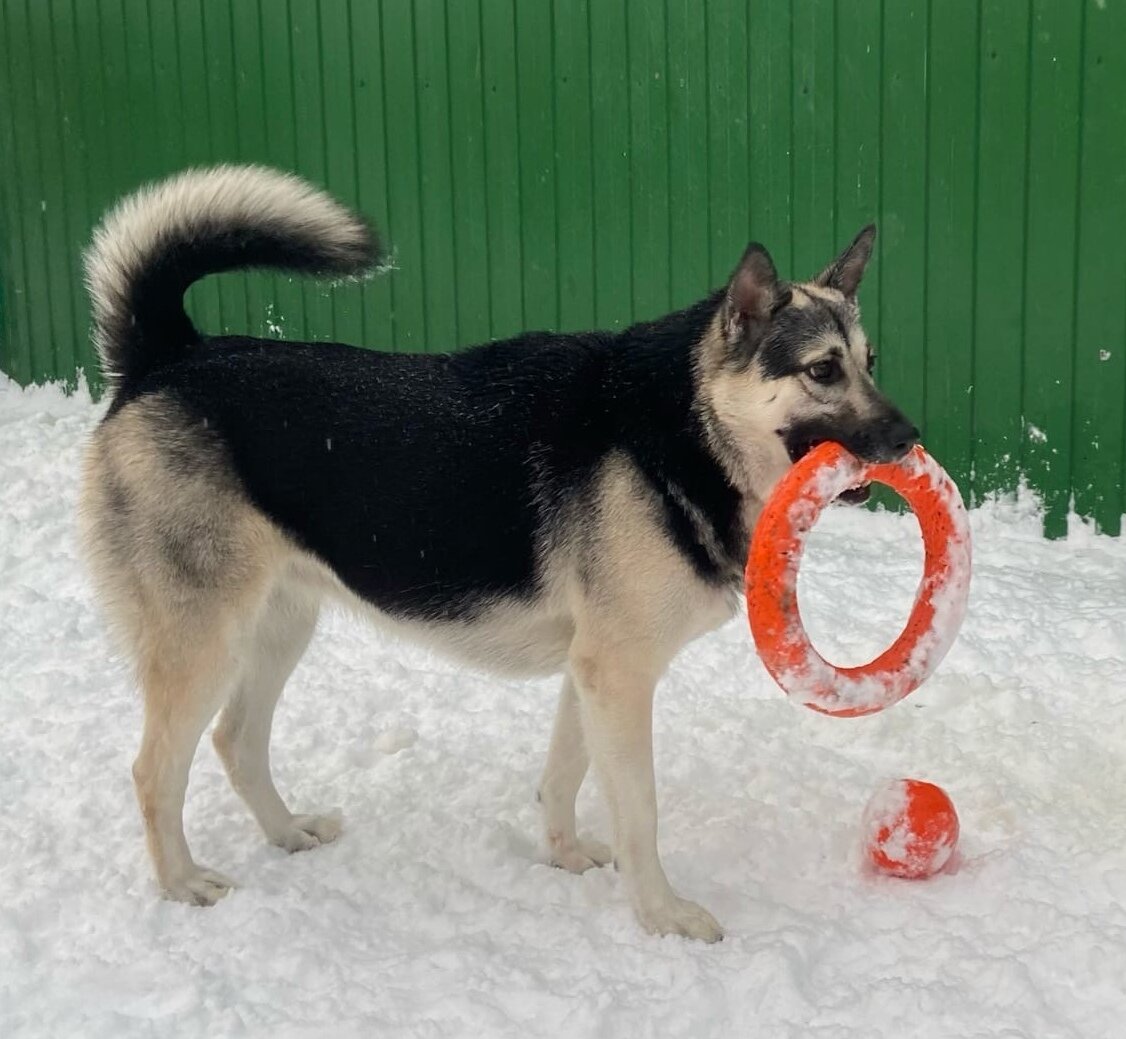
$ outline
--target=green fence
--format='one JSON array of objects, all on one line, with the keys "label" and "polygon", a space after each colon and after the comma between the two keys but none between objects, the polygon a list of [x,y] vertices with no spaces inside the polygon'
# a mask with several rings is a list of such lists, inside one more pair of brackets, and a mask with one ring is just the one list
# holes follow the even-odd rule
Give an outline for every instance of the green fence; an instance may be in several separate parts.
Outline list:
[{"label": "green fence", "polygon": [[395,269],[368,286],[331,288],[264,277],[226,276],[192,290],[191,309],[204,329],[343,339],[385,349],[439,350],[533,327],[616,326],[684,304],[722,280],[750,236],[767,243],[785,274],[808,276],[870,218],[880,223],[879,253],[862,295],[884,386],[923,425],[927,444],[975,499],[1025,479],[1045,497],[1050,532],[1060,531],[1070,504],[1117,533],[1124,507],[1126,380],[1126,0],[342,0],[0,0],[0,366],[21,382],[67,379],[92,365],[77,257],[98,214],[124,190],[190,163],[252,159],[299,171],[370,213],[394,247]]}]

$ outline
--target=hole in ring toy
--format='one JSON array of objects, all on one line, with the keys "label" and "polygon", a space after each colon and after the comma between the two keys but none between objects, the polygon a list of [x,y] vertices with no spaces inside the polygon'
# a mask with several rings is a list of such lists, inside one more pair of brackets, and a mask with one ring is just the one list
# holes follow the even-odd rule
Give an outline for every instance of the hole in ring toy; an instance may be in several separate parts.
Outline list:
[{"label": "hole in ring toy", "polygon": [[[771,676],[790,697],[819,712],[844,718],[875,713],[906,697],[931,675],[957,637],[967,604],[971,567],[971,542],[968,517],[956,485],[934,459],[918,445],[897,463],[864,463],[839,444],[825,441],[800,459],[777,484],[754,529],[745,575],[748,617],[758,653]],[[797,593],[798,570],[806,538],[824,508],[845,491],[872,482],[884,484],[905,498],[918,519],[925,550],[924,572],[905,628],[893,644],[866,665],[840,668],[825,660],[812,645],[801,622]]]}]

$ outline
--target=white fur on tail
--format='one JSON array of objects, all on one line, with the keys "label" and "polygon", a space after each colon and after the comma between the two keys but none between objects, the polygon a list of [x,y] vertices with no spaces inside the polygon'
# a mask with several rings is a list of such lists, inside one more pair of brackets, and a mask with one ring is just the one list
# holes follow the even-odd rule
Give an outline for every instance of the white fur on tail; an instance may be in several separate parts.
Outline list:
[{"label": "white fur on tail", "polygon": [[[163,333],[163,314],[186,321],[178,301],[189,284],[208,273],[253,266],[288,268],[315,275],[358,276],[373,269],[379,253],[373,233],[363,219],[298,177],[261,166],[223,166],[189,170],[143,188],[116,204],[97,229],[85,257],[86,282],[92,299],[95,341],[105,375],[116,381],[128,375],[138,361],[146,329],[136,327],[147,319]],[[157,343],[145,343],[144,350],[172,350]]]}]

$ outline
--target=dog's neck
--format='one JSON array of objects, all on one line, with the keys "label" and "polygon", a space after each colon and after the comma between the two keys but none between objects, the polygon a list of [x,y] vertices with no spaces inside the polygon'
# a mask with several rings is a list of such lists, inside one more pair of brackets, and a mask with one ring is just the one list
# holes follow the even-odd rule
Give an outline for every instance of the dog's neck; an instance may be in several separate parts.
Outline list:
[{"label": "dog's neck", "polygon": [[716,294],[684,310],[629,328],[614,338],[605,386],[606,406],[616,415],[621,435],[636,464],[659,498],[671,533],[703,579],[724,584],[740,579],[745,563],[748,531],[745,495],[711,434],[697,389],[695,350],[715,318],[721,295]]}]

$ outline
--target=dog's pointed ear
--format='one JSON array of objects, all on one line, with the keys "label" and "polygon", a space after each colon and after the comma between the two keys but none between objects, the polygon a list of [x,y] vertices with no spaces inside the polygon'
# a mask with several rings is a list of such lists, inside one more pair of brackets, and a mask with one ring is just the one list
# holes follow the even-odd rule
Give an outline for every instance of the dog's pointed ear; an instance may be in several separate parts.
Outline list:
[{"label": "dog's pointed ear", "polygon": [[870,258],[876,236],[876,224],[870,224],[859,232],[848,247],[815,279],[815,284],[838,290],[848,297],[855,296]]},{"label": "dog's pointed ear", "polygon": [[773,313],[789,300],[789,292],[780,285],[776,268],[767,250],[760,243],[750,243],[728,283],[723,306],[723,331],[729,346],[741,344],[752,350],[756,347]]}]

